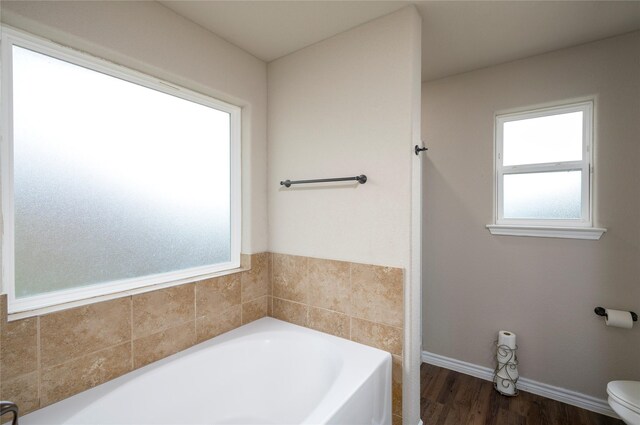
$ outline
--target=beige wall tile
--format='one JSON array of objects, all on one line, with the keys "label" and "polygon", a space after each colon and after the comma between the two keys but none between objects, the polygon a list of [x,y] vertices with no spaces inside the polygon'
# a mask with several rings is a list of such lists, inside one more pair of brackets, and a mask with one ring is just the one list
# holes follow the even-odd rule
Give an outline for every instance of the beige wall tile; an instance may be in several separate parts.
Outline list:
[{"label": "beige wall tile", "polygon": [[207,316],[217,316],[231,307],[241,303],[241,288],[240,273],[232,274],[205,280],[196,283],[196,317]]},{"label": "beige wall tile", "polygon": [[37,338],[37,318],[32,318],[9,322],[4,325],[1,337],[0,352],[2,379],[11,379],[21,375],[36,371],[38,367],[37,348],[38,341]]},{"label": "beige wall tile", "polygon": [[307,305],[277,298],[273,298],[273,317],[282,320],[301,326],[307,326],[308,322],[308,314],[309,306]]},{"label": "beige wall tile", "polygon": [[344,338],[349,339],[350,335],[350,317],[341,313],[314,307],[310,307],[309,310],[308,327],[316,330]]},{"label": "beige wall tile", "polygon": [[314,306],[349,314],[350,312],[350,297],[351,293],[350,280],[350,269],[351,263],[339,261],[309,258],[307,263],[308,273],[309,297],[309,304]]},{"label": "beige wall tile", "polygon": [[195,320],[195,284],[186,284],[137,295],[132,297],[133,309],[133,338],[135,339],[155,333],[186,322]]},{"label": "beige wall tile", "polygon": [[126,297],[45,315],[40,318],[41,348],[41,363],[43,367],[56,365],[71,359],[117,345],[131,339],[131,297]]},{"label": "beige wall tile", "polygon": [[212,316],[205,316],[199,317],[196,321],[196,330],[198,343],[204,341],[234,329],[241,325],[241,306],[237,305],[229,308],[221,314]]},{"label": "beige wall tile", "polygon": [[274,297],[270,296],[268,298],[268,309],[267,314],[269,317],[273,317],[273,298]]},{"label": "beige wall tile", "polygon": [[241,254],[240,259],[240,267],[244,269],[247,269],[251,267],[251,254]]},{"label": "beige wall tile", "polygon": [[195,321],[191,321],[162,331],[133,341],[133,360],[134,368],[138,368],[166,357],[193,346],[196,342],[195,327]]},{"label": "beige wall tile", "polygon": [[242,302],[247,302],[266,295],[269,295],[270,287],[270,272],[269,267],[270,263],[269,259],[270,255],[269,253],[261,253],[257,254],[253,254],[251,262],[251,270],[242,273],[241,276],[241,296]]},{"label": "beige wall tile", "polygon": [[307,257],[296,256],[281,254],[272,254],[272,261],[273,267],[272,274],[273,296],[279,298],[303,303],[307,303],[308,295],[307,266]]},{"label": "beige wall tile", "polygon": [[6,315],[5,311],[6,303],[6,294],[0,294],[0,400],[3,400],[2,393],[2,385],[1,385],[3,377],[2,368],[3,370],[2,363],[2,349],[3,345],[2,340],[2,336],[5,329],[6,321]]},{"label": "beige wall tile", "polygon": [[393,354],[392,359],[392,411],[394,415],[402,416],[402,393],[403,371],[403,362],[401,357]]},{"label": "beige wall tile", "polygon": [[268,261],[269,265],[269,286],[270,284],[269,293],[272,297],[273,295],[273,286],[274,288],[273,282],[274,278],[273,277],[273,273],[274,265],[273,267],[274,261],[274,255],[273,253],[269,253]]},{"label": "beige wall tile", "polygon": [[393,354],[402,355],[403,329],[355,318],[351,318],[351,340],[375,347],[389,352]]},{"label": "beige wall tile", "polygon": [[268,310],[268,306],[269,298],[267,295],[262,297],[242,304],[242,324],[245,324],[267,316]]},{"label": "beige wall tile", "polygon": [[55,366],[43,369],[41,377],[41,403],[43,407],[91,388],[127,373],[131,370],[131,344],[128,342],[123,344],[83,356]]},{"label": "beige wall tile", "polygon": [[7,301],[7,295],[5,294],[0,294],[0,329],[1,329],[3,325],[7,323],[7,310],[8,306]]},{"label": "beige wall tile", "polygon": [[12,379],[3,379],[1,385],[2,389],[1,390],[3,399],[12,401],[19,406],[21,416],[34,410],[40,407],[38,392],[38,372],[33,372],[28,374],[19,376]]},{"label": "beige wall tile", "polygon": [[351,267],[351,285],[352,289],[351,300],[352,316],[361,318],[398,327],[403,327],[403,269],[353,263]]}]

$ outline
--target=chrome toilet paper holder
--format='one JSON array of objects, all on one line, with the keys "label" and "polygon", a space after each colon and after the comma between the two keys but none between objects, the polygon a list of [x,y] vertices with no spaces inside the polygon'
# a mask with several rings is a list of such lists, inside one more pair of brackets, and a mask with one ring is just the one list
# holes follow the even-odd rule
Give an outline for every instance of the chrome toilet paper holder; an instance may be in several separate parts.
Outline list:
[{"label": "chrome toilet paper holder", "polygon": [[[594,310],[595,314],[599,316],[605,317],[609,317],[608,316],[605,309],[602,307],[596,307]],[[633,322],[637,322],[638,320],[638,316],[635,312],[631,311],[629,313],[631,314]]]}]

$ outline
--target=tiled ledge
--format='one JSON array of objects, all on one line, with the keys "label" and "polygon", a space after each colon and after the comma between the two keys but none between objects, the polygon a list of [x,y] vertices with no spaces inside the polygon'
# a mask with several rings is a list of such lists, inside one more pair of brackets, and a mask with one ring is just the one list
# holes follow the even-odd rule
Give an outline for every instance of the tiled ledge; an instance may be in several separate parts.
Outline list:
[{"label": "tiled ledge", "polygon": [[251,270],[251,255],[242,254],[241,267],[234,269],[220,271],[204,275],[175,280],[170,282],[141,287],[79,300],[62,303],[51,306],[21,312],[13,313],[8,315],[8,320],[11,321],[32,317],[41,316],[78,307],[105,302],[115,299],[147,293],[200,281],[224,276],[238,274]]}]

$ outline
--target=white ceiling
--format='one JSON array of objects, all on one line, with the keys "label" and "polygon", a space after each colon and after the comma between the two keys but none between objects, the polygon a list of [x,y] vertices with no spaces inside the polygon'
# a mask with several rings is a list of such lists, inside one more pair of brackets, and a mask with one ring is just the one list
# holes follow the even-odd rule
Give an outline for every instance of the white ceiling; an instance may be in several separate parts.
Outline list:
[{"label": "white ceiling", "polygon": [[166,0],[161,3],[257,57],[268,62],[376,18],[388,14],[409,4],[415,4],[423,18],[422,55],[422,81],[435,79],[600,39],[640,29],[640,1],[312,1],[235,1]]},{"label": "white ceiling", "polygon": [[625,33],[640,29],[640,1],[618,2],[604,1],[524,1],[496,2],[419,2],[417,6],[423,18],[422,59],[422,80],[430,80],[467,71],[510,61]]}]

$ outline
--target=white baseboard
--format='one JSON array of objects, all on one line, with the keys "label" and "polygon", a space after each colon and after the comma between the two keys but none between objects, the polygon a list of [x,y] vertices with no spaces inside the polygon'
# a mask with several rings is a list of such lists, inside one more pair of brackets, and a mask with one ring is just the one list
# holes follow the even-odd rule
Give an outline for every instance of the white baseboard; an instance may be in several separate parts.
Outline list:
[{"label": "white baseboard", "polygon": [[[520,377],[517,384],[518,389],[575,406],[591,411],[616,418],[619,418],[610,407],[606,400],[600,399],[584,394],[563,388],[546,384],[526,378]],[[452,370],[479,378],[489,381],[493,381],[493,369],[462,361],[432,353],[423,351],[421,356],[422,362]]]}]

